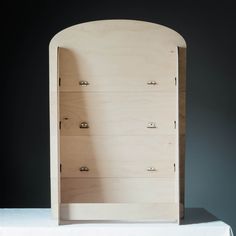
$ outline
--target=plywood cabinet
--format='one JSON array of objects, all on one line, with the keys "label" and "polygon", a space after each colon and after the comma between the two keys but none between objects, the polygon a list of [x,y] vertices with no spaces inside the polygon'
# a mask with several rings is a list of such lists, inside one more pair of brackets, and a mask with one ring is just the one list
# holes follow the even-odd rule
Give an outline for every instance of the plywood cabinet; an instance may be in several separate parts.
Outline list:
[{"label": "plywood cabinet", "polygon": [[173,222],[179,222],[181,209],[184,204],[184,156],[185,124],[185,63],[186,45],[184,40],[178,33],[164,26],[146,22],[129,20],[102,20],[75,25],[60,32],[53,38],[50,44],[50,136],[51,158],[51,204],[54,217],[60,222],[64,220],[151,220]]}]

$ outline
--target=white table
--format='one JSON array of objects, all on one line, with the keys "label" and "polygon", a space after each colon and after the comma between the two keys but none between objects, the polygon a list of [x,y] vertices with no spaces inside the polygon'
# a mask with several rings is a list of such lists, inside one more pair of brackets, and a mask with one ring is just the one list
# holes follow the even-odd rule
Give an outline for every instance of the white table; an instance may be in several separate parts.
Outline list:
[{"label": "white table", "polygon": [[126,236],[126,235],[133,236],[171,236],[175,235],[188,236],[234,236],[230,226],[218,219],[203,209],[199,208],[190,208],[185,210],[186,215],[184,220],[181,225],[170,223],[142,222],[114,222],[105,221],[101,222],[95,221],[82,221],[71,224],[66,223],[63,225],[57,226],[54,220],[51,219],[50,209],[0,209],[0,236],[58,236],[91,236],[104,236],[108,235]]}]

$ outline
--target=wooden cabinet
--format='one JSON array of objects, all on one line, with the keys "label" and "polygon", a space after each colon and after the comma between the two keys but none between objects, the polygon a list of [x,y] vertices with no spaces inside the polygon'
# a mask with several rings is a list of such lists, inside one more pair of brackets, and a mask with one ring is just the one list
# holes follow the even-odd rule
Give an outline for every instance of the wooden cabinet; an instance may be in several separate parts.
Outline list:
[{"label": "wooden cabinet", "polygon": [[181,209],[184,204],[184,151],[185,129],[185,63],[186,45],[184,39],[176,32],[166,27],[156,24],[146,22],[130,20],[102,20],[75,25],[60,32],[53,38],[50,44],[50,136],[51,158],[51,204],[54,217],[60,222],[66,220],[149,220],[173,222],[179,222]]}]

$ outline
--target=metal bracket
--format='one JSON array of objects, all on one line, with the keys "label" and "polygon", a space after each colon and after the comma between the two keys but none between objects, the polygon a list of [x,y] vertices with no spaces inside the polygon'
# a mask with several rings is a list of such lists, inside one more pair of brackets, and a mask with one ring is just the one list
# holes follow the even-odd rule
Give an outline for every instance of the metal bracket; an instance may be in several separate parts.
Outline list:
[{"label": "metal bracket", "polygon": [[157,82],[155,81],[149,81],[148,80],[147,85],[157,85]]},{"label": "metal bracket", "polygon": [[154,167],[149,167],[148,166],[147,171],[156,171],[158,170]]},{"label": "metal bracket", "polygon": [[80,128],[85,129],[89,128],[89,126],[87,122],[81,122],[80,124]]},{"label": "metal bracket", "polygon": [[147,128],[157,128],[156,123],[154,122],[149,122],[147,126]]},{"label": "metal bracket", "polygon": [[84,171],[89,171],[89,168],[85,166],[81,166],[83,167],[79,167],[81,168],[79,169],[81,172]]},{"label": "metal bracket", "polygon": [[80,81],[79,80],[79,85],[81,86],[85,86],[84,87],[89,85],[89,82],[87,81],[82,81],[84,80]]}]

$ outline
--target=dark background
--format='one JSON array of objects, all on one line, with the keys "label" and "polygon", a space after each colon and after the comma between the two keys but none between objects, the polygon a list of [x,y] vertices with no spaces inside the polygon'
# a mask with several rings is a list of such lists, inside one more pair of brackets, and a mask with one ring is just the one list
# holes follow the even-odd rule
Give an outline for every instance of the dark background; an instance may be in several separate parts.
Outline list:
[{"label": "dark background", "polygon": [[186,162],[186,207],[203,207],[219,218],[230,224],[236,232],[236,130],[236,63],[235,57],[236,27],[236,17],[235,10],[230,1],[201,2],[161,1],[150,1],[145,1],[42,1],[32,1],[28,3],[21,1],[11,1],[9,5],[1,6],[1,11],[8,13],[1,22],[1,41],[2,69],[1,74],[2,116],[1,130],[3,141],[3,153],[1,157],[1,178],[3,182],[0,188],[1,207],[50,207],[49,127],[48,84],[48,45],[51,38],[59,31],[74,24],[101,19],[135,19],[149,21],[165,25],[174,29],[186,39],[188,47],[187,57],[187,125]]}]

